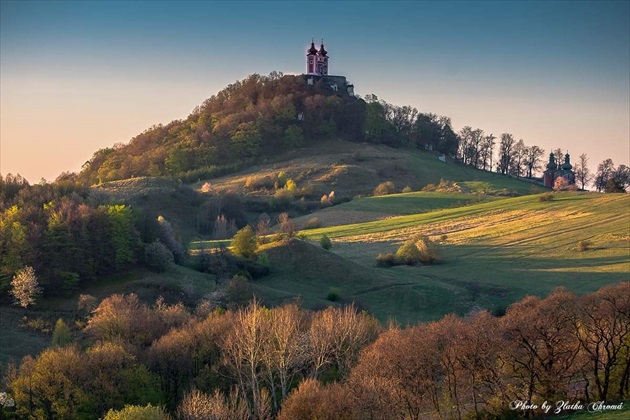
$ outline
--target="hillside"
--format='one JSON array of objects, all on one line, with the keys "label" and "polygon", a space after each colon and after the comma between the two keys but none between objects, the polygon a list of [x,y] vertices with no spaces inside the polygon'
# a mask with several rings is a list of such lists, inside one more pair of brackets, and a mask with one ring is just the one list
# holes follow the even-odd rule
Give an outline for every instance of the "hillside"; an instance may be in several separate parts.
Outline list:
[{"label": "hillside", "polygon": [[[591,292],[607,284],[628,280],[630,269],[630,196],[617,194],[563,193],[550,202],[540,202],[537,195],[496,200],[478,204],[362,223],[328,227],[306,231],[313,242],[313,248],[301,248],[289,258],[273,258],[275,253],[270,253],[273,264],[279,266],[271,276],[258,281],[255,286],[260,294],[275,303],[284,298],[302,296],[304,301],[313,304],[325,299],[330,287],[340,288],[344,302],[355,300],[383,320],[394,317],[403,323],[438,319],[449,312],[464,314],[474,309],[485,308],[500,312],[509,304],[528,294],[545,295],[559,285],[581,294]],[[401,242],[421,233],[440,241],[446,263],[434,266],[375,268],[375,256],[380,253],[394,252]],[[321,234],[327,234],[334,242],[331,252],[361,270],[350,269],[356,276],[348,275],[340,259],[334,258],[334,264],[316,263],[326,251],[319,249],[316,242]],[[578,241],[589,240],[592,248],[581,253],[577,249]],[[406,200],[404,194],[398,196],[401,201]],[[382,198],[369,198],[367,202]],[[366,280],[357,281],[357,276]]]}]

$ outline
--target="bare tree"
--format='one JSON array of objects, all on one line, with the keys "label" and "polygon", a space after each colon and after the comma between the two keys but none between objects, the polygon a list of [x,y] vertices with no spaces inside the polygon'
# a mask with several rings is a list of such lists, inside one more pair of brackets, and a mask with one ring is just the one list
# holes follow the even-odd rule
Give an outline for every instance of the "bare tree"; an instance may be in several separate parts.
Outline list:
[{"label": "bare tree", "polygon": [[576,178],[581,184],[581,189],[584,190],[586,185],[587,185],[592,181],[593,177],[588,166],[588,156],[584,153],[579,156],[579,159],[575,166],[574,172]]},{"label": "bare tree", "polygon": [[512,134],[507,133],[503,133],[501,136],[499,154],[499,161],[497,164],[497,172],[500,172],[502,174],[507,174],[512,164],[514,157],[514,150],[515,142]]},{"label": "bare tree", "polygon": [[485,136],[481,144],[481,161],[482,169],[486,171],[489,167],[490,171],[492,167],[492,160],[493,156],[496,137],[492,134]]},{"label": "bare tree", "polygon": [[523,167],[526,161],[527,149],[522,138],[514,145],[513,152],[513,156],[510,163],[509,168],[509,173],[519,178],[521,177],[523,171]]},{"label": "bare tree", "polygon": [[526,148],[525,157],[526,176],[531,179],[534,175],[540,168],[541,158],[545,151],[536,145]]}]

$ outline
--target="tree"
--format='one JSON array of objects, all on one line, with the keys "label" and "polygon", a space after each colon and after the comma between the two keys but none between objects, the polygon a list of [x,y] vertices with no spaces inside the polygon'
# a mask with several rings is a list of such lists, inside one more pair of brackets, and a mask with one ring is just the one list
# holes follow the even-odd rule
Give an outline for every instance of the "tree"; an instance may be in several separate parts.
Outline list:
[{"label": "tree", "polygon": [[514,145],[513,152],[513,158],[510,165],[510,174],[520,178],[523,171],[523,167],[526,162],[527,149],[522,138]]},{"label": "tree", "polygon": [[295,236],[296,230],[296,226],[294,222],[290,218],[287,212],[280,214],[278,219],[279,225],[280,223],[280,228],[283,233],[287,238],[291,238]]},{"label": "tree", "polygon": [[590,183],[593,177],[588,166],[588,156],[584,153],[579,156],[579,159],[575,166],[574,171],[577,182],[578,180],[581,184],[581,189],[584,190],[586,185]]},{"label": "tree", "polygon": [[14,303],[24,308],[35,303],[36,296],[41,294],[42,290],[39,286],[37,277],[32,266],[26,266],[18,271],[15,275],[11,283],[12,290],[11,291],[15,301]]},{"label": "tree", "polygon": [[595,179],[594,184],[598,192],[601,192],[605,190],[609,179],[611,179],[615,171],[614,164],[612,159],[608,158],[598,165],[597,171],[595,175]]},{"label": "tree", "polygon": [[139,420],[170,420],[171,416],[162,407],[149,404],[147,406],[129,405],[120,410],[109,410],[103,420],[126,420],[130,419]]},{"label": "tree", "polygon": [[246,258],[255,258],[258,246],[256,238],[256,235],[250,225],[248,225],[242,229],[237,232],[233,239],[231,244],[233,252],[237,255],[242,256]]},{"label": "tree", "polygon": [[66,324],[64,323],[63,319],[59,318],[56,323],[53,333],[52,344],[53,347],[63,347],[72,342],[71,341],[70,331]]},{"label": "tree", "polygon": [[514,157],[514,150],[515,142],[512,134],[507,133],[503,133],[501,136],[499,154],[499,161],[497,165],[497,172],[500,172],[502,174],[507,174],[512,164]]},{"label": "tree", "polygon": [[174,263],[181,264],[185,255],[185,251],[183,246],[172,227],[172,225],[160,214],[157,219],[158,224],[160,227],[160,239],[163,244],[172,252],[174,259]]},{"label": "tree", "polygon": [[539,147],[534,145],[526,148],[525,155],[525,159],[524,164],[526,168],[526,174],[527,178],[533,178],[534,174],[540,169],[540,160],[544,153],[544,150]]},{"label": "tree", "polygon": [[622,164],[613,172],[612,177],[612,181],[614,186],[615,192],[625,192],[630,184],[630,168],[627,166]]},{"label": "tree", "polygon": [[158,272],[165,272],[174,262],[173,254],[163,243],[157,240],[152,243],[145,245],[144,261],[146,265]]}]

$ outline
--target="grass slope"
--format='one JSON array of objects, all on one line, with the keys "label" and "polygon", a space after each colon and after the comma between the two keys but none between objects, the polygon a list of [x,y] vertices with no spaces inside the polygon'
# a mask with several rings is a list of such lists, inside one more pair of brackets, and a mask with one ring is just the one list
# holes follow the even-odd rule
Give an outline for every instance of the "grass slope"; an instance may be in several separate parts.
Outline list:
[{"label": "grass slope", "polygon": [[452,162],[446,163],[439,160],[437,154],[415,149],[396,149],[379,145],[351,143],[342,141],[329,141],[288,153],[279,157],[276,162],[262,164],[231,175],[198,182],[193,187],[200,189],[205,182],[211,182],[214,191],[227,190],[251,196],[272,194],[272,191],[250,191],[245,188],[245,183],[248,178],[255,180],[275,176],[281,171],[297,183],[298,189],[308,184],[321,194],[327,194],[331,191],[335,191],[337,197],[351,197],[370,194],[376,185],[385,181],[392,181],[400,191],[406,185],[417,191],[428,184],[438,184],[441,179],[457,181],[465,192],[475,192],[487,194],[530,194],[532,189],[531,183]]},{"label": "grass slope", "polygon": [[[305,253],[293,255],[290,265],[281,258],[271,260],[275,270],[271,277],[259,282],[263,296],[267,293],[276,300],[283,295],[290,296],[300,295],[307,302],[324,299],[330,287],[341,287],[345,301],[356,300],[383,320],[393,317],[404,323],[436,319],[451,311],[461,314],[480,308],[496,309],[504,307],[528,294],[545,295],[559,285],[581,294],[594,291],[606,284],[630,280],[630,195],[620,194],[562,193],[549,202],[540,202],[537,196],[509,198],[469,206],[439,210],[363,223],[328,227],[307,232],[313,241],[326,234],[335,241],[332,253],[348,261],[364,282],[348,275],[342,259],[328,265]],[[435,239],[448,235],[442,246],[446,264],[427,267],[397,267],[389,269],[375,268],[374,259],[378,253],[394,252],[401,242],[418,234],[427,234]],[[590,240],[593,248],[582,253],[577,251],[577,243],[582,240]],[[302,271],[313,272],[307,288],[301,280]]]}]

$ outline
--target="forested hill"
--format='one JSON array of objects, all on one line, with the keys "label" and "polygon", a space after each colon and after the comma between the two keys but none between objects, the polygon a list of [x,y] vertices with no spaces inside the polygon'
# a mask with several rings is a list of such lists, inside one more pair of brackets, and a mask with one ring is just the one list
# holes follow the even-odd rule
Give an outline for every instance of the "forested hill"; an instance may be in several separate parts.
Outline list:
[{"label": "forested hill", "polygon": [[140,176],[172,176],[188,182],[232,171],[287,150],[331,138],[337,138],[350,141],[367,141],[395,146],[411,143],[432,143],[432,148],[453,156],[457,150],[457,138],[450,125],[450,120],[432,115],[418,115],[416,110],[409,107],[397,107],[378,100],[372,94],[366,101],[335,90],[322,80],[309,86],[303,76],[284,76],[274,72],[268,76],[252,75],[225,88],[198,107],[184,120],[177,120],[165,125],[153,126],[135,137],[127,144],[99,150],[85,165],[79,176],[81,181],[91,184]]}]

